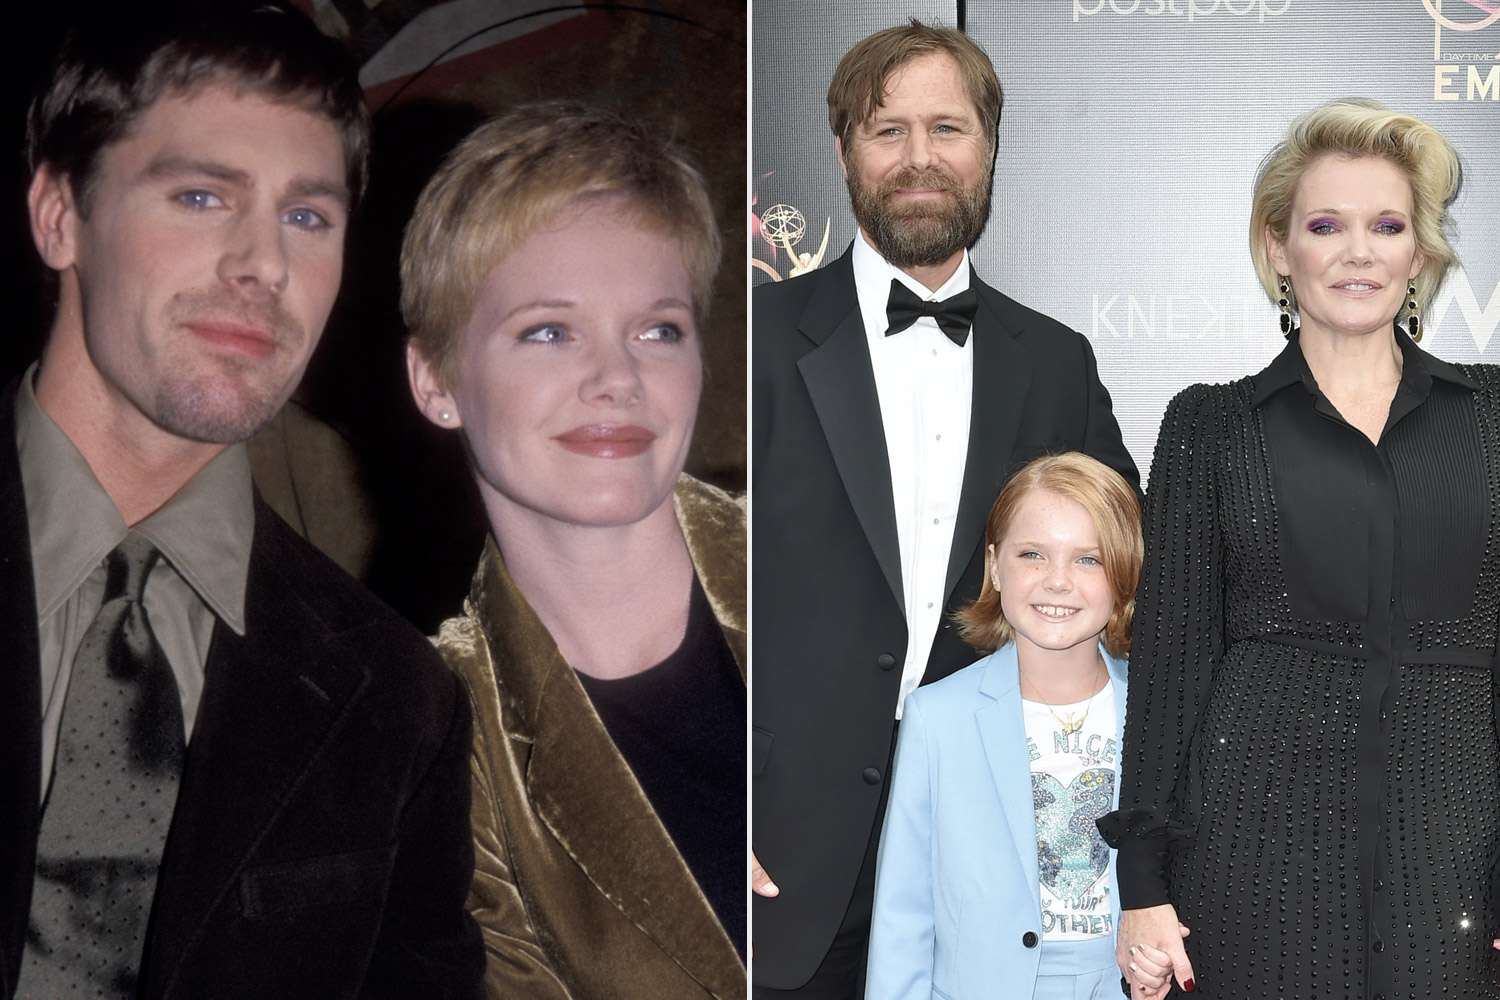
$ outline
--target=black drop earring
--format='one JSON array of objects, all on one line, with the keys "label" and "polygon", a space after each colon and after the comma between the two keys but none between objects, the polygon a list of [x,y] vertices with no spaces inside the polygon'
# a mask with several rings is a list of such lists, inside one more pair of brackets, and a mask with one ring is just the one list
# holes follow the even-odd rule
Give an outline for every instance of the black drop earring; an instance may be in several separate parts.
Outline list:
[{"label": "black drop earring", "polygon": [[1421,321],[1419,316],[1415,284],[1411,283],[1408,288],[1408,315],[1406,323],[1406,329],[1409,336],[1414,342],[1420,342],[1422,335]]},{"label": "black drop earring", "polygon": [[1278,303],[1280,314],[1280,328],[1284,337],[1289,337],[1292,327],[1292,323],[1289,300],[1290,292],[1289,281],[1284,275],[1279,282],[1280,297]]}]

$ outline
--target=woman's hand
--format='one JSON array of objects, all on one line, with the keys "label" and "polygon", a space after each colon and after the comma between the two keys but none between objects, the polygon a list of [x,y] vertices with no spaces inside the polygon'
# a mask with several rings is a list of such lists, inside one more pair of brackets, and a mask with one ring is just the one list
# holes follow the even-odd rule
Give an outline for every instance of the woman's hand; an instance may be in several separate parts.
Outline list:
[{"label": "woman's hand", "polygon": [[766,897],[774,897],[779,895],[779,889],[759,862],[752,851],[751,858],[751,881],[752,889],[756,894]]},{"label": "woman's hand", "polygon": [[1117,936],[1117,964],[1132,987],[1131,996],[1137,1000],[1158,1000],[1166,995],[1174,977],[1184,992],[1191,993],[1195,988],[1193,973],[1181,941],[1189,935],[1189,928],[1180,924],[1173,906],[1168,903],[1152,907],[1122,911],[1120,930]]}]

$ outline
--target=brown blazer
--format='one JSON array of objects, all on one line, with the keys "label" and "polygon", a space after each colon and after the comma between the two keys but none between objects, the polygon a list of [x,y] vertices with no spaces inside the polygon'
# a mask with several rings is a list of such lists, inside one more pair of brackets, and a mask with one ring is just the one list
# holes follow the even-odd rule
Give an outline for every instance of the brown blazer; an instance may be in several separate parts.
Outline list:
[{"label": "brown blazer", "polygon": [[[747,993],[745,969],[715,914],[549,634],[508,576],[494,540],[489,538],[462,615],[444,622],[436,642],[446,661],[464,678],[473,707],[472,810],[476,866],[468,904],[483,933],[487,956],[486,984],[489,997],[600,999],[743,998]],[[743,504],[713,487],[683,475],[675,492],[675,507],[697,574],[743,674],[746,637],[746,536]]]}]

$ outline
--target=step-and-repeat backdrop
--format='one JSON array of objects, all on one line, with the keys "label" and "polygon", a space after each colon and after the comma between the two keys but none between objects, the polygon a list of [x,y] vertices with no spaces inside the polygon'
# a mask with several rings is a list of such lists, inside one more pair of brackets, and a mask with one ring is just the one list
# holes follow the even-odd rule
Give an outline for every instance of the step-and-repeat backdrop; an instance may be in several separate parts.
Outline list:
[{"label": "step-and-repeat backdrop", "polygon": [[[981,276],[1005,293],[1078,329],[1092,341],[1127,443],[1143,471],[1148,468],[1161,414],[1172,395],[1192,382],[1229,380],[1261,369],[1282,346],[1275,310],[1256,283],[1246,244],[1251,187],[1258,163],[1296,115],[1334,96],[1366,96],[1424,118],[1446,134],[1464,158],[1465,186],[1453,210],[1461,263],[1428,311],[1424,347],[1452,362],[1500,362],[1500,13],[1495,0],[1011,0],[963,5],[964,29],[991,54],[1005,90],[991,220],[972,257]],[[948,27],[957,25],[961,5],[951,2],[807,4],[801,0],[756,0],[753,7],[752,281],[769,283],[838,258],[856,233],[826,120],[825,89],[839,57],[858,38],[913,16]]]}]

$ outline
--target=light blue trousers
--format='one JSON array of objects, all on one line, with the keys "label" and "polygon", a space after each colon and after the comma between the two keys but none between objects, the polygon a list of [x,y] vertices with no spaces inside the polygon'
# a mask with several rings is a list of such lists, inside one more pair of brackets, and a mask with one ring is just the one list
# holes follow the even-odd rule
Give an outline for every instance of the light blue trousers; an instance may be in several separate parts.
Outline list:
[{"label": "light blue trousers", "polygon": [[1120,975],[1118,969],[1112,966],[1108,969],[1076,975],[1038,975],[1032,1000],[1103,1000],[1124,999],[1119,984]]},{"label": "light blue trousers", "polygon": [[1120,975],[1114,959],[1114,936],[1110,936],[1079,942],[1043,942],[1039,971],[1032,1000],[1124,1000],[1119,985]]}]

